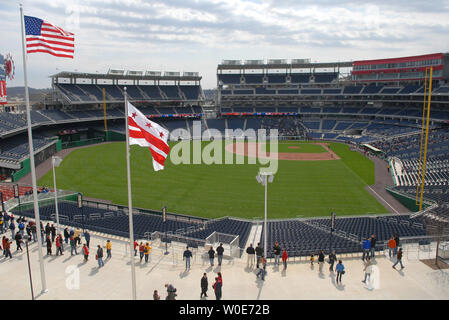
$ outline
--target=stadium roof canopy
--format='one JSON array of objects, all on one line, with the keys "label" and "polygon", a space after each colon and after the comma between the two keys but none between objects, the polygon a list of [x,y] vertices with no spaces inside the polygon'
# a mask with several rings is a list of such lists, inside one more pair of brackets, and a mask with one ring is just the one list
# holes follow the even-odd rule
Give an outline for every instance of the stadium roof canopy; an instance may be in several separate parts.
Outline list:
[{"label": "stadium roof canopy", "polygon": [[105,74],[97,73],[73,72],[65,71],[61,71],[61,72],[48,76],[53,79],[61,78],[86,79],[102,79],[125,80],[158,80],[165,81],[163,80],[172,81],[199,81],[203,78],[196,72],[185,72],[182,74],[179,72],[165,72],[163,75],[162,72],[143,72],[139,73],[135,71],[130,72],[116,73],[109,73]]},{"label": "stadium roof canopy", "polygon": [[243,61],[239,60],[225,60],[216,68],[219,70],[232,70],[255,69],[300,69],[305,68],[309,69],[318,68],[349,68],[353,66],[353,61],[341,62],[318,62],[312,63],[307,59],[292,59],[289,64],[286,59],[268,59],[267,63],[264,62],[264,60],[247,60]]}]

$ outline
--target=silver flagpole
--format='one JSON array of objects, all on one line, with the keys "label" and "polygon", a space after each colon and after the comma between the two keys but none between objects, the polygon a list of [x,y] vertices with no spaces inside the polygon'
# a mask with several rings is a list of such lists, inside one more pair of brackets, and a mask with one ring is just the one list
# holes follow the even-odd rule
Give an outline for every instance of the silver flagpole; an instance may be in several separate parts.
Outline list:
[{"label": "silver flagpole", "polygon": [[[33,144],[31,123],[30,108],[28,87],[27,78],[27,73],[25,41],[24,18],[22,4],[20,4],[21,25],[22,31],[22,39],[23,59],[24,81],[25,89],[26,107],[27,119],[28,137],[29,147],[30,161],[31,173],[33,192],[33,199],[35,216],[35,220],[37,231],[38,238],[41,234],[40,220],[38,203],[37,192],[36,174],[35,170],[34,151]],[[40,267],[41,278],[42,286],[42,292],[47,292],[46,280],[44,264],[44,261],[42,253],[42,244],[39,238],[38,241],[38,251]]]},{"label": "silver flagpole", "polygon": [[131,182],[130,162],[130,158],[129,137],[128,114],[127,90],[125,86],[124,90],[125,104],[125,116],[126,126],[125,130],[126,134],[126,149],[127,171],[128,195],[128,205],[129,225],[130,247],[131,277],[132,275],[132,296],[133,300],[136,300],[136,284],[135,265],[133,252],[135,251],[133,246],[134,242],[133,226],[132,205]]}]

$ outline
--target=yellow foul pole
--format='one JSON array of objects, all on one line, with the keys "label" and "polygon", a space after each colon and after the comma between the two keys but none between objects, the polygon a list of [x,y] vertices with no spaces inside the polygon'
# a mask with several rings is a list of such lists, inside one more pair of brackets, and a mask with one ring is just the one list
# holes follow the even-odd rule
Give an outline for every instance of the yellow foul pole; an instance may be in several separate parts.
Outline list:
[{"label": "yellow foul pole", "polygon": [[431,97],[432,85],[432,81],[433,67],[431,67],[430,70],[429,84],[428,93],[429,91],[428,100],[427,115],[426,132],[425,143],[424,152],[423,167],[422,174],[421,187],[421,191],[419,208],[420,212],[422,209],[423,189],[425,180],[426,164],[427,157],[428,137],[429,129],[430,111]]},{"label": "yellow foul pole", "polygon": [[[426,68],[425,74],[425,78],[424,99],[423,108],[422,121],[422,125],[421,136],[420,145],[419,168],[418,172],[421,172],[422,168],[422,160],[423,142],[424,134],[425,122],[426,100],[427,94],[428,68]],[[418,180],[416,194],[416,205],[418,204],[419,194],[419,190],[422,182],[419,175],[418,176]]]}]

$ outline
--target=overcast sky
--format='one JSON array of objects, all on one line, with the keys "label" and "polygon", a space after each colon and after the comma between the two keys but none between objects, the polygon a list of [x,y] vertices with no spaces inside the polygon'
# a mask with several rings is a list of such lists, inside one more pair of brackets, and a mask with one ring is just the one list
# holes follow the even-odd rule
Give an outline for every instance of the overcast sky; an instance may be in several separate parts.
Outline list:
[{"label": "overcast sky", "polygon": [[21,0],[0,0],[0,32],[1,36],[0,53],[12,53],[16,67],[16,80],[6,82],[8,86],[23,86],[23,78],[20,26],[19,3],[23,3],[25,15],[39,17],[75,34],[75,59],[57,58],[47,54],[37,53],[28,56],[28,75],[30,87],[43,88],[50,87],[49,75],[61,71],[107,72],[108,68],[167,71],[197,71],[203,77],[202,84],[204,90],[216,87],[216,66],[224,59],[310,58],[314,61],[326,62],[395,57],[449,51],[449,0],[418,1],[414,0],[343,1],[325,0],[160,0],[149,1],[139,0]]}]

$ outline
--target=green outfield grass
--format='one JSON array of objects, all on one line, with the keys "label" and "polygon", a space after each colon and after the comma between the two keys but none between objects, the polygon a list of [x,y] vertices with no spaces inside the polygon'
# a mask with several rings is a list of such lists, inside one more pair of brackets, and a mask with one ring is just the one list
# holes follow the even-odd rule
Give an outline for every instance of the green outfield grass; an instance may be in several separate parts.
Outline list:
[{"label": "green outfield grass", "polygon": [[[261,164],[228,165],[175,165],[167,159],[165,171],[153,172],[149,149],[131,145],[131,161],[133,206],[159,210],[166,204],[169,212],[214,218],[225,216],[232,216],[248,218],[264,216],[264,189],[255,178]],[[344,160],[326,161],[279,161],[279,168],[273,183],[269,185],[269,199],[268,206],[270,218],[284,218],[301,216],[328,216],[332,210],[339,215],[349,215],[371,213],[387,213],[386,209],[365,190],[365,185],[374,183],[374,165],[370,160],[355,152],[351,152],[345,144],[331,143],[331,149]],[[127,205],[125,142],[116,142],[75,150],[65,158],[60,167],[56,169],[58,188],[81,192],[88,197],[111,200],[113,203]],[[39,185],[53,186],[52,172],[50,171],[39,181]]]}]

